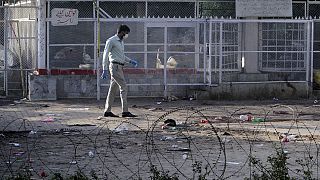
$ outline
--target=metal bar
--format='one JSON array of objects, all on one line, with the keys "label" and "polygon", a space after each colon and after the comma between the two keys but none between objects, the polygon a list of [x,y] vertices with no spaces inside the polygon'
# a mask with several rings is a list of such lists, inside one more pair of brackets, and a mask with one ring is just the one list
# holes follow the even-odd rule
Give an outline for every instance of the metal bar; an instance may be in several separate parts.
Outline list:
[{"label": "metal bar", "polygon": [[[171,86],[182,86],[197,85],[208,85],[210,84],[202,83],[183,83],[179,84],[173,83],[169,83],[166,85]],[[157,84],[158,83],[154,84],[144,83],[142,84],[127,84],[127,86],[162,86],[162,84],[161,83]],[[110,86],[110,84],[101,84],[101,86],[105,87]]]},{"label": "metal bar", "polygon": [[220,84],[265,84],[280,83],[289,83],[287,82],[292,83],[306,83],[306,81],[262,81],[256,82],[258,81],[249,82],[251,81],[247,81],[245,82],[223,82]]},{"label": "metal bar", "polygon": [[166,68],[167,64],[167,40],[168,42],[167,36],[168,32],[167,34],[167,24],[165,24],[164,35],[164,96],[166,99],[167,95],[167,66]]},{"label": "metal bar", "polygon": [[[46,61],[46,68],[50,74],[50,65],[49,54],[50,50],[49,33],[50,31],[49,26],[50,26],[49,22],[46,22],[47,32],[46,44],[47,48]],[[50,2],[46,2],[48,3],[47,5],[49,10],[47,12],[47,17],[50,17]],[[39,0],[41,1],[43,0]]]},{"label": "metal bar", "polygon": [[[307,60],[306,64],[307,62],[306,67],[306,82],[308,82],[309,84],[310,80],[310,34],[311,30],[310,23],[307,23],[307,31],[306,29],[307,34],[306,53],[306,62]],[[307,88],[307,93],[309,91]],[[308,89],[309,87],[307,86]]]},{"label": "metal bar", "polygon": [[207,40],[206,27],[207,29],[206,24],[208,23],[203,23],[204,38],[203,53],[203,60],[204,76],[204,81],[202,82],[206,83],[207,81],[207,70],[208,72],[207,63]]},{"label": "metal bar", "polygon": [[49,44],[49,47],[56,47],[71,46],[95,46],[95,44]]},{"label": "metal bar", "polygon": [[[195,28],[195,39],[194,52],[193,52],[195,55],[195,67],[196,69],[199,68],[199,52],[200,44],[199,46],[200,38],[200,32],[199,34],[200,29],[199,26],[200,26],[198,22]],[[178,53],[180,53],[179,51]]]},{"label": "metal bar", "polygon": [[8,9],[6,8],[4,8],[4,71],[5,69],[4,76],[4,88],[6,96],[8,96],[8,82],[7,75],[8,63],[7,65],[8,57],[8,37],[6,36],[10,35],[8,33],[8,21],[7,23],[8,17]]},{"label": "metal bar", "polygon": [[[99,30],[100,26],[99,27],[100,20],[99,15],[98,13],[96,18],[96,15],[97,7],[94,7],[93,5],[93,14],[96,21],[94,21],[94,35],[95,41],[98,43],[94,43],[94,54],[96,73],[97,83],[96,88],[97,86],[97,92],[96,96],[97,100],[100,100],[101,98],[101,83],[99,75],[100,75],[100,64],[101,66],[100,59],[100,50],[99,52],[100,46],[100,37],[99,33],[100,29]],[[99,6],[99,0],[97,0],[96,5]]]},{"label": "metal bar", "polygon": [[[235,23],[254,22],[258,22],[265,23],[263,22],[276,23],[281,23],[285,22],[292,23],[302,23],[312,21],[314,20],[302,19],[261,19],[257,20],[243,19],[201,19],[179,18],[131,18],[127,17],[129,18],[101,18],[101,22],[147,22],[152,23],[150,22],[157,23],[161,22],[166,23],[171,23],[176,26],[177,27],[181,26],[177,24],[175,25],[174,22],[203,22],[210,21],[218,23],[221,22]],[[87,21],[91,20],[91,21],[95,20],[92,18],[79,18],[79,20]]]},{"label": "metal bar", "polygon": [[220,36],[219,41],[220,42],[219,51],[219,84],[223,83],[222,82],[222,67],[223,55],[222,57],[223,51],[223,38],[222,40],[223,36],[223,24],[224,23],[220,22],[220,34],[219,32]]},{"label": "metal bar", "polygon": [[311,72],[310,77],[311,75],[310,81],[311,83],[310,84],[312,87],[313,90],[313,78],[314,74],[313,76],[314,70],[314,51],[313,53],[314,47],[314,20],[311,25],[311,44],[310,42],[311,48],[310,46],[311,50],[311,58],[310,56],[311,62],[311,69],[310,67]]},{"label": "metal bar", "polygon": [[145,4],[145,17],[148,17],[148,1],[146,1]]},{"label": "metal bar", "polygon": [[211,86],[212,82],[212,22],[209,22],[209,62],[208,66],[209,64],[208,70],[209,68],[209,83]]},{"label": "metal bar", "polygon": [[144,68],[147,69],[147,65],[148,61],[147,62],[148,54],[146,53],[145,52],[147,52],[148,45],[147,41],[148,37],[147,35],[148,31],[146,24],[145,23],[144,28]]},{"label": "metal bar", "polygon": [[8,37],[8,39],[16,40],[20,39],[21,40],[31,40],[29,39],[34,40],[38,38],[36,37],[19,37],[21,38],[15,37]]}]

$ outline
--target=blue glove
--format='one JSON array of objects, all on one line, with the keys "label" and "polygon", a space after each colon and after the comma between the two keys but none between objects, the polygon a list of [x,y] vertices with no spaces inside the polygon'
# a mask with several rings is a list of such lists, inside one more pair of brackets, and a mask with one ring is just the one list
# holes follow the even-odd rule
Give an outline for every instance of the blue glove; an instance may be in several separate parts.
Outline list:
[{"label": "blue glove", "polygon": [[108,70],[103,70],[101,75],[101,79],[107,79],[108,77]]},{"label": "blue glove", "polygon": [[135,67],[139,66],[138,65],[138,62],[135,60],[130,60],[130,63]]}]

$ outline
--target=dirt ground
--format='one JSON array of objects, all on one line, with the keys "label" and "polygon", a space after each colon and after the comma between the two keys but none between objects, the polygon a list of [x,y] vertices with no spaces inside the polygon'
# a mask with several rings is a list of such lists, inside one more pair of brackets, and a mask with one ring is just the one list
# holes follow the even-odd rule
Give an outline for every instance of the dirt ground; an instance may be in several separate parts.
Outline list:
[{"label": "dirt ground", "polygon": [[[178,179],[198,179],[202,176],[208,179],[251,179],[264,173],[272,178],[281,166],[281,157],[286,157],[284,164],[288,171],[288,176],[303,179],[307,177],[319,179],[319,149],[320,133],[318,129],[320,115],[318,103],[311,100],[289,101],[212,101],[188,100],[166,101],[155,98],[146,99],[129,99],[131,112],[139,116],[135,118],[105,118],[101,117],[104,105],[104,101],[86,100],[62,100],[51,102],[39,102],[0,100],[0,178],[4,179],[19,175],[30,175],[32,179],[52,179],[57,173],[64,177],[70,177],[78,172],[93,180],[96,175],[99,179],[156,179],[160,177],[178,177]],[[120,105],[118,99],[112,112],[120,114]],[[177,123],[171,126],[165,126],[166,121]],[[241,120],[245,116],[250,118],[247,120]]]}]

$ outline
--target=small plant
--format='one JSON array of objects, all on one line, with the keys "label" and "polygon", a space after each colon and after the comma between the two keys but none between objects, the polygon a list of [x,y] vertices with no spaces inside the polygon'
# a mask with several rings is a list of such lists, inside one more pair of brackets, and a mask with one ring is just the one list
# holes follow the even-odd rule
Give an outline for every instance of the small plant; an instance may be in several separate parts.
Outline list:
[{"label": "small plant", "polygon": [[28,170],[24,171],[23,173],[19,172],[16,176],[13,176],[6,179],[8,180],[27,180],[31,179],[31,172]]},{"label": "small plant", "polygon": [[302,159],[297,159],[296,162],[298,164],[303,168],[301,169],[297,169],[298,174],[299,173],[303,172],[304,179],[308,180],[312,180],[316,178],[312,178],[312,173],[313,175],[310,165],[313,162],[311,162],[313,158],[314,157],[310,156],[309,159],[304,160]]},{"label": "small plant", "polygon": [[157,166],[151,165],[151,169],[150,170],[152,174],[151,178],[150,176],[151,180],[178,180],[178,176],[177,178],[176,176],[170,177],[167,172],[161,172],[155,167]]},{"label": "small plant", "polygon": [[286,154],[281,150],[279,152],[278,150],[276,156],[272,157],[269,156],[267,161],[271,164],[271,172],[270,174],[272,178],[285,180],[289,180],[290,178],[288,173],[287,160],[288,158]]},{"label": "small plant", "polygon": [[272,179],[277,180],[289,180],[291,179],[288,172],[287,161],[288,158],[286,154],[281,150],[279,150],[275,156],[270,156],[267,158],[267,162],[270,163],[270,167],[263,167],[262,163],[260,161],[253,157],[250,158],[250,163],[254,165],[259,168],[260,172],[260,174],[254,171],[253,170],[252,179],[257,180],[268,180]]},{"label": "small plant", "polygon": [[202,172],[202,162],[198,161],[196,161],[194,162],[196,163],[192,164],[193,170],[193,179],[196,179],[196,175],[198,174],[197,178],[199,179],[197,180],[206,180],[206,176],[208,176],[209,175],[208,166],[207,164],[204,169],[205,170],[204,174],[202,174],[203,170]]},{"label": "small plant", "polygon": [[[89,180],[89,179],[86,175],[79,171],[78,170],[75,174],[68,177],[64,178],[63,177],[60,173],[55,173],[51,179],[52,180]],[[95,179],[94,176],[93,178]]]},{"label": "small plant", "polygon": [[51,180],[63,180],[63,176],[59,173],[54,173],[53,178],[52,176]]}]

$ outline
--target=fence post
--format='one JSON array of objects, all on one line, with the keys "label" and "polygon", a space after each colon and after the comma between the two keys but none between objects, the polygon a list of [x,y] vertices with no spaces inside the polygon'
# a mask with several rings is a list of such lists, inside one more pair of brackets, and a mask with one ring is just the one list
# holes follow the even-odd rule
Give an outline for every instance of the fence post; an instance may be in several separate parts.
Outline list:
[{"label": "fence post", "polygon": [[209,28],[209,62],[208,66],[210,67],[208,67],[209,73],[209,85],[213,84],[212,83],[212,21],[210,21]]},{"label": "fence post", "polygon": [[164,36],[165,40],[164,38],[164,64],[163,62],[164,66],[164,96],[166,99],[168,95],[167,92],[167,66],[166,68],[167,64],[167,42],[168,44],[167,33],[168,35],[167,30],[168,29],[167,26],[168,26],[166,21],[164,32],[165,33]]},{"label": "fence post", "polygon": [[223,46],[222,48],[223,44],[223,22],[220,22],[220,28],[219,33],[220,31],[219,36],[220,34],[219,41],[219,84],[223,83],[222,82],[222,64],[223,58],[222,60],[223,56]]},{"label": "fence post", "polygon": [[307,93],[307,97],[311,96],[310,95],[310,91],[313,86],[312,87],[313,77],[313,48],[313,21],[307,21],[307,39],[306,44],[307,42],[306,57],[307,62],[306,69],[306,73]]},{"label": "fence post", "polygon": [[46,0],[39,0],[37,1],[38,11],[38,20],[37,24],[38,34],[38,56],[37,61],[38,59],[37,68],[40,69],[45,69],[46,67],[46,6]]},{"label": "fence post", "polygon": [[6,6],[4,9],[4,89],[7,97],[9,95],[8,88],[8,83],[7,74],[8,66],[7,68],[8,62],[7,63],[8,59],[8,31],[9,33],[8,28],[8,9]]}]

